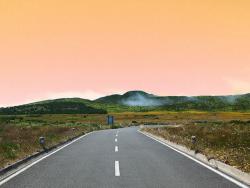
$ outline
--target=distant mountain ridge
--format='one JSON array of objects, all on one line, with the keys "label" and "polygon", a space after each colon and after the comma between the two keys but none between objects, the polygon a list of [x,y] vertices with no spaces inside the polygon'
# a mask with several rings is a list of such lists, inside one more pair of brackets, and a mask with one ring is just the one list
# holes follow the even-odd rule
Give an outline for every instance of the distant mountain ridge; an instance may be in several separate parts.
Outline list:
[{"label": "distant mountain ridge", "polygon": [[186,96],[159,96],[152,94],[147,93],[143,91],[129,91],[122,95],[116,94],[103,97],[99,98],[95,100],[90,100],[78,98],[67,98],[51,100],[47,100],[23,105],[11,107],[4,108],[0,108],[0,114],[8,114],[12,115],[19,114],[88,114],[104,114],[110,112],[121,112],[130,111],[134,112],[143,111],[166,110],[173,111],[198,110],[201,111],[250,111],[250,93],[241,95],[210,96],[194,96],[190,97]]},{"label": "distant mountain ridge", "polygon": [[152,94],[149,94],[143,91],[129,91],[122,95],[118,95],[118,94],[108,96],[100,98],[95,100],[96,102],[113,103],[130,106],[160,106],[163,104],[156,101],[156,99],[160,97],[158,97]]},{"label": "distant mountain ridge", "polygon": [[229,104],[231,105],[241,101],[242,100],[244,100],[244,102],[250,102],[250,93],[247,94],[237,95],[213,96],[158,96],[144,92],[145,91],[130,91],[122,95],[116,95],[118,94],[103,97],[96,100],[94,101],[108,103],[113,103],[130,106],[160,106],[173,105],[182,103],[195,102],[212,102],[213,100],[222,103]]}]

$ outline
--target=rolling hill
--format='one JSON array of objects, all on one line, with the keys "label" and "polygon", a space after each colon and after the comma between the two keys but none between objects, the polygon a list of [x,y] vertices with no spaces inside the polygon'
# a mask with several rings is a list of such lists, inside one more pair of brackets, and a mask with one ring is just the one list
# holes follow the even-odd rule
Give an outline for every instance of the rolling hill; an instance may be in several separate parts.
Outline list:
[{"label": "rolling hill", "polygon": [[195,110],[214,111],[218,110],[229,111],[241,111],[250,110],[250,94],[238,95],[214,96],[194,96],[190,97],[186,96],[158,96],[151,94],[149,94],[143,91],[131,91],[121,95],[112,95],[100,98],[94,101],[99,102],[106,104],[114,104],[127,106],[134,107],[138,107],[151,108],[165,110]]},{"label": "rolling hill", "polygon": [[0,115],[3,114],[3,115],[8,114],[14,115],[29,114],[104,114],[108,112],[104,109],[100,109],[92,107],[88,105],[87,106],[88,100],[76,98],[71,98],[73,99],[60,99],[43,101],[29,104],[11,107],[4,108],[0,108]]},{"label": "rolling hill", "polygon": [[95,100],[89,100],[78,98],[69,98],[50,100],[43,101],[17,106],[4,108],[0,108],[0,114],[9,114],[13,115],[22,114],[103,114],[111,112],[123,112],[156,111],[161,111],[165,110],[170,111],[185,111],[189,110],[208,111],[250,111],[250,94],[238,95],[216,96],[194,96],[190,97],[186,96],[158,96],[141,91],[130,91],[122,95],[117,94],[103,97]]}]

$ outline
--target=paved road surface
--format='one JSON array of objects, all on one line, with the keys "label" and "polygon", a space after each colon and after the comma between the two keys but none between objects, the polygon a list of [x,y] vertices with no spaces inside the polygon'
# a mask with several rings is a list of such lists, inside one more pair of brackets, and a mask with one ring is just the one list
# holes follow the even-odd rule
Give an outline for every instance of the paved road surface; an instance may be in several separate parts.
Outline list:
[{"label": "paved road surface", "polygon": [[238,187],[233,183],[195,162],[138,132],[136,128],[126,128],[124,129],[99,131],[86,136],[43,160],[33,166],[10,180],[1,186],[1,188],[42,188],[46,187],[53,188],[79,187],[86,188],[179,188],[234,188]]}]

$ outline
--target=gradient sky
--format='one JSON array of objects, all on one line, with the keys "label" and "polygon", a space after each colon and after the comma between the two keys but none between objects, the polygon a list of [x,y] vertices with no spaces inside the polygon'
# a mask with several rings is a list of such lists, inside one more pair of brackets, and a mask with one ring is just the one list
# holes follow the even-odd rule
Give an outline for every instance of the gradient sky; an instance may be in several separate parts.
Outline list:
[{"label": "gradient sky", "polygon": [[0,106],[15,105],[48,98],[73,97],[93,98],[112,93],[122,93],[128,90],[144,90],[151,93],[162,95],[211,95],[245,93],[250,92],[250,0],[126,0],[122,1],[114,0],[0,0]]}]

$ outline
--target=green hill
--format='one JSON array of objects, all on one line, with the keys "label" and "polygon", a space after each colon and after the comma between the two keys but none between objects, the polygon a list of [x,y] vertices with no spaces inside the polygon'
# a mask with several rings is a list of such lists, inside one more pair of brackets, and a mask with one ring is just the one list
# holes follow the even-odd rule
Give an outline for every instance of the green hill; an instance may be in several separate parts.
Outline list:
[{"label": "green hill", "polygon": [[185,110],[192,110],[213,111],[218,111],[216,110],[225,111],[246,111],[250,110],[250,94],[238,95],[216,96],[194,96],[190,97],[186,96],[158,96],[151,94],[149,94],[143,91],[131,91],[121,95],[112,95],[100,98],[94,101],[99,102],[106,104],[113,104],[132,107],[140,107],[145,110],[148,109],[172,110],[176,111]]},{"label": "green hill", "polygon": [[83,99],[75,98],[73,99],[60,99],[43,101],[35,103],[33,103],[25,105],[11,107],[3,108],[0,109],[0,114],[9,114],[13,115],[26,114],[104,114],[108,112],[104,109],[100,109],[92,107],[88,105],[87,106],[88,100]]},{"label": "green hill", "polygon": [[0,114],[47,114],[104,114],[110,112],[130,112],[153,111],[185,111],[189,110],[208,111],[250,111],[250,94],[239,95],[217,96],[195,96],[191,97],[185,96],[158,96],[141,91],[130,91],[122,95],[117,94],[104,97],[94,100],[93,101],[79,98],[68,98],[52,100],[47,100],[28,104],[24,105],[4,108],[0,108]]}]

